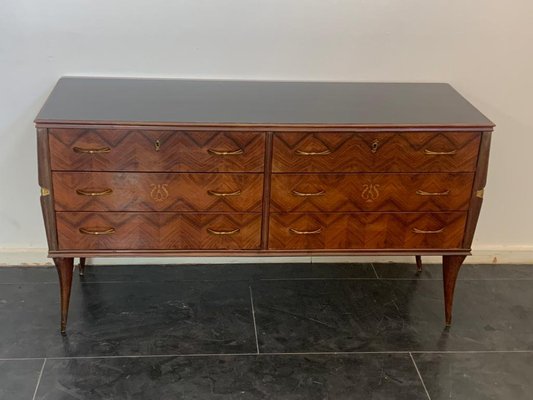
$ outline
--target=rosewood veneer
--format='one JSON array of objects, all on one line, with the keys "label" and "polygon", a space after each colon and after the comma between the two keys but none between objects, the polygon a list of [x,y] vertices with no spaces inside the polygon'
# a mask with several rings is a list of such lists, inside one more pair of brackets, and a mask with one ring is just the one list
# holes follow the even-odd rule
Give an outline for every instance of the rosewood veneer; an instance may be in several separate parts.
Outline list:
[{"label": "rosewood veneer", "polygon": [[447,83],[354,83],[278,82],[97,78],[61,78],[36,119],[41,201],[49,249],[58,271],[61,289],[61,332],[65,334],[74,258],[79,257],[81,274],[87,257],[250,255],[259,256],[316,254],[375,255],[398,254],[415,256],[420,269],[422,255],[442,255],[446,324],[450,324],[454,288],[458,272],[470,249],[481,206],[486,181],[491,133],[495,126]]}]

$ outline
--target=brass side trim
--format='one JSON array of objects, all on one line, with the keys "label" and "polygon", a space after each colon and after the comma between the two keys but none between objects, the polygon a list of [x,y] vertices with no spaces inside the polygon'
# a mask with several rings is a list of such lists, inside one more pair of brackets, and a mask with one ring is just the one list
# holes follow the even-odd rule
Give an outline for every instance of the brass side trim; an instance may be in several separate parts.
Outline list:
[{"label": "brass side trim", "polygon": [[42,187],[40,189],[40,194],[42,197],[49,196],[50,194],[50,190],[48,188]]},{"label": "brass side trim", "polygon": [[476,197],[483,199],[484,195],[484,187],[483,189],[477,190],[476,193]]}]

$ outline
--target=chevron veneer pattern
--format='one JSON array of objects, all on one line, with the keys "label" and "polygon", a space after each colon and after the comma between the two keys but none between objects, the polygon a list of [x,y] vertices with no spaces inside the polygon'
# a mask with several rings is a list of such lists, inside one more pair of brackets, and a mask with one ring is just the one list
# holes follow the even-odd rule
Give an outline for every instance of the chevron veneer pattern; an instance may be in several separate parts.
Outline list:
[{"label": "chevron veneer pattern", "polygon": [[[264,168],[264,156],[265,138],[263,133],[252,132],[194,131],[102,129],[50,129],[49,136],[52,170],[103,171],[156,171],[167,172],[172,171],[195,172],[262,172]],[[108,152],[91,154],[74,152],[75,147],[83,149],[98,149],[109,148]],[[231,155],[219,155],[210,153],[209,150],[239,153]]]},{"label": "chevron veneer pattern", "polygon": [[[60,250],[93,249],[109,250],[174,249],[188,249],[192,250],[211,249],[227,250],[246,249],[259,249],[261,233],[261,214],[201,214],[157,213],[153,212],[147,213],[106,212],[102,213],[78,212],[57,212],[57,225]],[[103,232],[113,228],[115,233],[102,235],[93,235],[81,233],[79,228]],[[218,232],[230,232],[238,229],[236,233],[220,235],[209,233],[208,229]]]},{"label": "chevron veneer pattern", "polygon": [[[260,213],[262,209],[263,184],[264,174],[212,173],[157,173],[93,172],[52,172],[55,197],[55,207],[57,211],[168,211],[199,212],[203,211],[216,212],[253,212]],[[99,195],[87,195],[91,193],[106,193]],[[86,195],[77,193],[81,189]]]},{"label": "chevron veneer pattern", "polygon": [[[272,169],[273,173],[284,172],[378,172],[382,173],[403,172],[471,172],[475,171],[480,141],[480,132],[421,132],[391,133],[369,132],[359,133],[337,132],[282,132],[275,134],[273,146],[273,160]],[[433,152],[453,152],[453,154],[426,154],[426,150]],[[302,155],[297,152],[323,153],[314,155]]]},{"label": "chevron veneer pattern", "polygon": [[450,325],[454,287],[460,266],[469,253],[486,182],[491,133],[494,125],[449,85],[416,83],[290,83],[74,78],[65,78],[59,82],[36,120],[38,131],[39,182],[49,248],[59,273],[61,298],[61,332],[65,334],[74,262],[72,257],[83,257],[138,256],[280,254],[371,254],[441,255],[443,259],[445,322]]},{"label": "chevron veneer pattern", "polygon": [[353,211],[455,211],[468,210],[474,173],[440,173],[378,174],[363,173],[359,174],[272,174],[272,194],[270,206],[272,212],[320,212]]},{"label": "chevron veneer pattern", "polygon": [[[442,213],[355,213],[351,214],[339,213],[308,214],[290,213],[272,213],[270,217],[270,236],[269,245],[271,249],[390,249],[457,249],[461,247],[467,212],[444,212]],[[439,233],[414,233],[415,228],[422,231],[442,231]]]}]

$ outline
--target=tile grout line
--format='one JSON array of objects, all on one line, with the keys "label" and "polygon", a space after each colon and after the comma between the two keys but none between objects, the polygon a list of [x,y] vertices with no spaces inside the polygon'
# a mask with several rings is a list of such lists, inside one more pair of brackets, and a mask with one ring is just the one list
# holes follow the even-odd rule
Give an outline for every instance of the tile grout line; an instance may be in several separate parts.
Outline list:
[{"label": "tile grout line", "polygon": [[380,279],[374,266],[374,263],[370,263],[371,266],[373,271],[374,271],[374,273],[376,277],[376,279]]},{"label": "tile grout line", "polygon": [[258,355],[260,352],[258,341],[257,325],[256,324],[255,310],[253,296],[252,288],[250,284],[249,286],[249,289],[250,297],[252,312],[253,321],[255,337],[256,347],[256,351]]},{"label": "tile grout line", "polygon": [[46,357],[43,361],[38,379],[36,385],[35,390],[33,395],[32,400],[35,400],[42,377],[45,366],[47,359]]},{"label": "tile grout line", "polygon": [[431,400],[431,397],[428,391],[424,381],[420,372],[413,356],[411,352],[409,352],[409,355],[412,361],[420,380],[423,387],[427,396],[428,400]]},{"label": "tile grout line", "polygon": [[[465,354],[532,354],[533,350],[483,350],[461,351],[410,351],[406,350],[402,351],[396,351],[392,350],[388,351],[365,351],[351,352],[343,351],[321,352],[288,352],[234,353],[201,353],[179,354],[156,354],[134,355],[119,355],[107,356],[103,355],[89,356],[68,356],[46,357],[47,360],[95,359],[135,358],[179,357],[225,357],[254,356],[258,355],[265,356],[287,356],[310,355],[322,355],[326,356],[345,355],[365,355],[400,354],[440,354],[444,355]],[[10,358],[0,358],[0,361],[13,361],[40,360],[44,358],[40,357],[31,357],[23,358],[12,357]]]},{"label": "tile grout line", "polygon": [[259,281],[270,282],[275,281],[273,282],[282,281],[341,281],[345,280],[352,281],[367,281],[371,280],[372,281],[377,279],[375,277],[365,278],[331,278],[315,277],[317,278],[311,277],[303,277],[299,278],[260,278]]}]

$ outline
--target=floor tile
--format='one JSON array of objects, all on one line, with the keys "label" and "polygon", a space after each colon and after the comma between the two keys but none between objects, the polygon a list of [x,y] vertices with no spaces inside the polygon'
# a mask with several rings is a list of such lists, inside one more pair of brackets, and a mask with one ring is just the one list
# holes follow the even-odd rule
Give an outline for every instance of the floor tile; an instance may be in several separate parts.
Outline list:
[{"label": "floor tile", "polygon": [[64,338],[59,334],[59,290],[56,284],[36,284],[2,285],[0,295],[0,357],[92,356],[97,355],[171,354],[196,353],[239,353],[256,351],[255,337],[248,282],[192,282],[112,284],[102,283],[82,284],[75,282],[72,295],[68,326],[68,336]]},{"label": "floor tile", "polygon": [[0,284],[27,283],[55,283],[58,279],[58,275],[55,267],[50,266],[48,267],[0,267]]},{"label": "floor tile", "polygon": [[439,264],[427,264],[423,266],[423,271],[418,274],[416,264],[406,263],[374,263],[373,265],[377,274],[380,279],[418,279],[416,280],[425,279],[442,279],[442,266]]},{"label": "floor tile", "polygon": [[461,354],[415,354],[414,357],[432,400],[464,399],[471,400],[530,400],[533,396],[533,353],[511,353],[485,354],[463,353]]},{"label": "floor tile", "polygon": [[40,373],[43,362],[43,360],[0,360],[0,400],[31,400],[33,396]]},{"label": "floor tile", "polygon": [[[514,279],[519,280],[533,280],[533,265],[510,265],[500,264],[496,265],[488,264],[464,264],[461,268],[458,278],[460,280],[481,280],[486,279],[493,280],[510,280]],[[442,279],[442,266],[439,264],[425,264],[421,273],[417,275],[416,264],[386,263],[375,263],[374,266],[379,277],[385,279]]]},{"label": "floor tile", "polygon": [[345,280],[341,281],[263,281],[252,284],[259,342],[261,352],[358,351],[463,350],[533,350],[531,335],[533,328],[533,294],[530,281],[462,281],[457,284],[455,297],[454,322],[450,329],[444,328],[442,282],[433,280]]},{"label": "floor tile", "polygon": [[83,281],[87,282],[100,281],[166,281],[189,280],[195,281],[208,280],[248,280],[271,279],[308,279],[332,278],[337,279],[350,278],[375,278],[375,274],[370,264],[287,264],[280,263],[276,264],[226,264],[158,266],[101,266],[87,267]]},{"label": "floor tile", "polygon": [[37,396],[39,400],[110,399],[268,399],[372,399],[423,400],[427,398],[410,357],[406,354],[387,355],[381,354],[349,356],[313,355],[301,356],[177,357],[101,359],[51,360],[47,362]]}]

